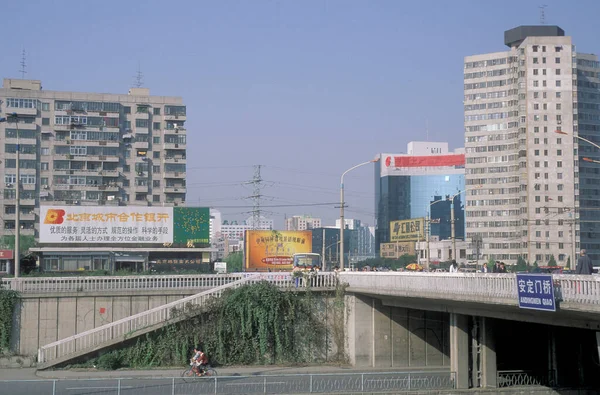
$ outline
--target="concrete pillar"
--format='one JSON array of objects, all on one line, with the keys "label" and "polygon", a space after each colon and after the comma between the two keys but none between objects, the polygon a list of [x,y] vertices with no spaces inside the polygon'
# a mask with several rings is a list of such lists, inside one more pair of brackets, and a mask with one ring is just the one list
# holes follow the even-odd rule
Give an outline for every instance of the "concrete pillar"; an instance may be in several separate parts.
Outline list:
[{"label": "concrete pillar", "polygon": [[469,371],[468,367],[469,361],[469,344],[468,321],[468,316],[454,313],[450,313],[450,353],[451,371],[455,373],[456,389],[467,389],[469,386]]},{"label": "concrete pillar", "polygon": [[485,388],[495,388],[497,385],[497,365],[496,352],[494,328],[493,325],[494,321],[490,318],[482,317],[480,318],[481,350],[481,386]]}]

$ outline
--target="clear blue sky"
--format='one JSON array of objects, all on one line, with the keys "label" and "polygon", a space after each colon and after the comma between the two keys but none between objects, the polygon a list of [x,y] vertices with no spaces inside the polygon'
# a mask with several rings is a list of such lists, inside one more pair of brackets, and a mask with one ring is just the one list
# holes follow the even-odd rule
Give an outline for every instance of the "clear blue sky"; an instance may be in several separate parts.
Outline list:
[{"label": "clear blue sky", "polygon": [[[374,157],[378,152],[404,152],[408,141],[426,139],[425,126],[428,120],[430,140],[449,141],[452,148],[463,146],[463,56],[504,50],[503,31],[519,25],[539,23],[539,4],[546,4],[546,23],[560,25],[574,40],[579,52],[597,53],[600,49],[598,21],[600,1],[515,0],[491,1],[312,0],[118,1],[52,1],[4,2],[1,8],[3,39],[0,73],[1,77],[19,77],[21,49],[27,49],[27,78],[41,79],[46,90],[62,90],[125,93],[133,83],[139,61],[145,82],[152,94],[182,96],[188,107],[188,205],[233,206],[250,205],[240,197],[252,194],[239,183],[252,177],[254,163],[264,165],[262,176],[267,182],[265,205],[328,203],[339,200],[339,175],[347,168]],[[373,169],[361,168],[346,179],[348,215],[373,224]],[[339,211],[330,205],[309,207],[281,207],[268,209],[281,227],[283,215],[312,214],[332,224]],[[223,209],[225,219],[245,218],[245,208]]]}]

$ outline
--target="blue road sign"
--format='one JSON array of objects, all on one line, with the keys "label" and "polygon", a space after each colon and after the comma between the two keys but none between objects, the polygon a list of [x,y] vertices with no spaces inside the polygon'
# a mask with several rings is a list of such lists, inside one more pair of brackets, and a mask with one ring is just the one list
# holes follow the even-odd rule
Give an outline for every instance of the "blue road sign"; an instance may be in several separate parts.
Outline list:
[{"label": "blue road sign", "polygon": [[551,274],[517,274],[516,277],[519,307],[525,309],[530,309],[546,311],[556,311],[556,306],[552,276]]}]

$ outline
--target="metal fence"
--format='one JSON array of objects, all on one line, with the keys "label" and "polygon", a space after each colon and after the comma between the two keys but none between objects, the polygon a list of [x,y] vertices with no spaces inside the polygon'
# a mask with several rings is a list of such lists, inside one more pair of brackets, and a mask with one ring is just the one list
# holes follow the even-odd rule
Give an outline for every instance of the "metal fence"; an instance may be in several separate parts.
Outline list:
[{"label": "metal fence", "polygon": [[538,372],[518,370],[497,371],[497,387],[499,388],[519,386],[543,386],[554,387],[556,384],[555,375],[555,371],[542,372]]},{"label": "metal fence", "polygon": [[146,395],[217,394],[323,394],[327,393],[350,394],[373,393],[394,393],[400,391],[435,390],[450,390],[455,388],[455,374],[447,371],[431,372],[404,372],[329,374],[269,375],[263,376],[232,376],[201,378],[137,378],[29,380],[23,381],[0,381],[2,389],[13,395],[37,393],[42,394],[105,394],[130,395],[142,393]]}]

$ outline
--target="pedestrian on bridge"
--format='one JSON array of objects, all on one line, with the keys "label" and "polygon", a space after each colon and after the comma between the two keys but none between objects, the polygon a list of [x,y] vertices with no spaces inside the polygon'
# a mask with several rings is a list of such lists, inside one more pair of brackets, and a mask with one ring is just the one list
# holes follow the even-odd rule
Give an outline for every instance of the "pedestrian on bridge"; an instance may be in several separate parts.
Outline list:
[{"label": "pedestrian on bridge", "polygon": [[583,249],[580,252],[580,256],[577,263],[576,270],[576,274],[587,275],[591,275],[593,272],[593,265],[592,260],[586,255],[586,251],[587,250]]}]

